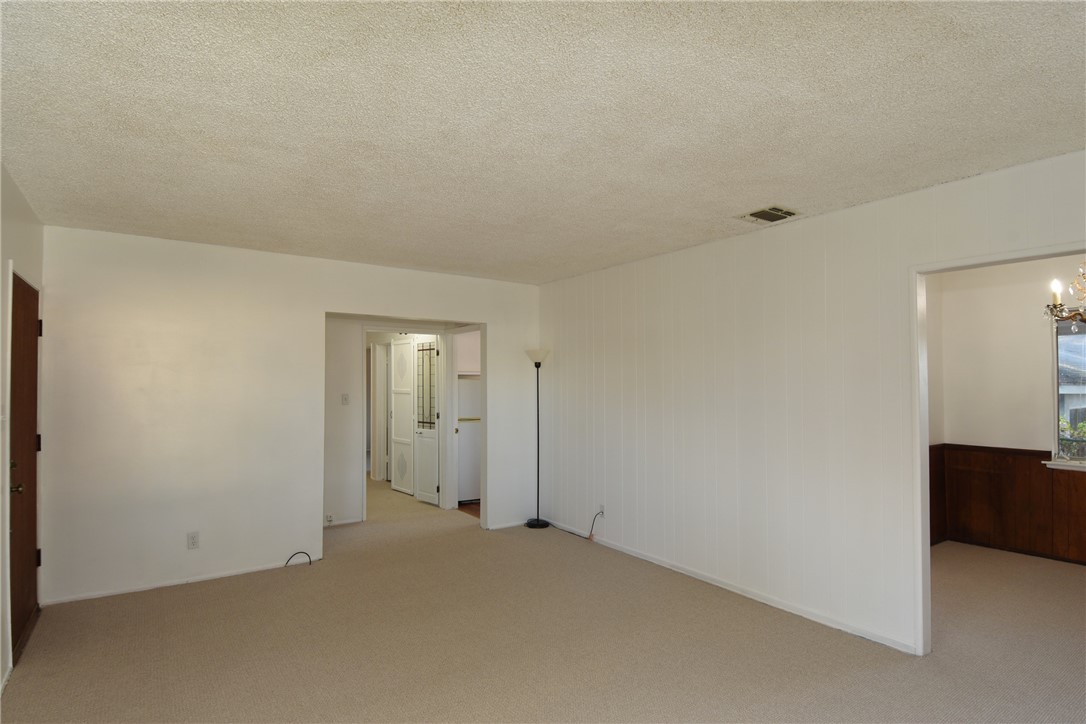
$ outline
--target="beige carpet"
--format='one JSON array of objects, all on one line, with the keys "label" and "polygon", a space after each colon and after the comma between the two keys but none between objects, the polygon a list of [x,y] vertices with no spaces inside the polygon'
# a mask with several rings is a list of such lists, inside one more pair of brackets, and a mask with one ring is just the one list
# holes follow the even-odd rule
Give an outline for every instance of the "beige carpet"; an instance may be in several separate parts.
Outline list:
[{"label": "beige carpet", "polygon": [[2,721],[430,721],[443,720],[534,721],[757,721],[1084,721],[1086,713],[1086,568],[948,542],[933,549],[936,652],[919,659],[771,608],[554,529],[483,532],[474,517],[439,510],[370,483],[371,521],[326,531],[324,562],[47,608],[2,698]]}]

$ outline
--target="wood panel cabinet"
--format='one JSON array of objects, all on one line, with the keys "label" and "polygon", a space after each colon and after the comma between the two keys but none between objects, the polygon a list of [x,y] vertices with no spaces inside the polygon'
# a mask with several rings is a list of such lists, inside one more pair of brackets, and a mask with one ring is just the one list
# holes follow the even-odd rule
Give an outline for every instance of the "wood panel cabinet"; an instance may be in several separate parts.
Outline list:
[{"label": "wood panel cabinet", "polygon": [[945,444],[932,447],[930,452],[932,539],[933,544],[942,540],[941,531],[945,530],[946,539],[1078,562],[1086,564],[1086,472],[1051,470],[1042,463],[1050,458],[1049,451],[1041,451]]},{"label": "wood panel cabinet", "polygon": [[948,536],[950,540],[972,541],[984,545],[989,545],[992,541],[993,511],[993,496],[989,484],[987,473],[973,470],[950,468],[947,487],[948,513]]},{"label": "wood panel cabinet", "polygon": [[[1058,555],[1054,549],[1054,540],[1053,471],[1044,465],[1023,458],[1019,463],[1019,477],[1027,481],[1028,497],[1027,522],[1027,542],[1024,549],[1045,556],[1054,556]],[[1081,482],[1086,483],[1086,473],[1070,473],[1079,477]],[[1086,563],[1086,557],[1080,557],[1074,560]]]},{"label": "wood panel cabinet", "polygon": [[1052,470],[1053,554],[1062,559],[1086,562],[1086,473],[1063,470]]}]

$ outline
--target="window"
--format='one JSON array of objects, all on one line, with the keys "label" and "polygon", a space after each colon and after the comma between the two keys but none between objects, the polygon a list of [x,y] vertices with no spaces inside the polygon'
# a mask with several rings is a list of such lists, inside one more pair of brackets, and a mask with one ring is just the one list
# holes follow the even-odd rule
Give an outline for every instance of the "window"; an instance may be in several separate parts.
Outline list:
[{"label": "window", "polygon": [[422,429],[436,429],[436,377],[437,347],[435,343],[420,343],[417,347],[417,363],[416,367],[417,385],[417,428]]},{"label": "window", "polygon": [[1057,404],[1058,418],[1056,448],[1057,456],[1065,459],[1086,460],[1086,324],[1070,320],[1056,322]]}]

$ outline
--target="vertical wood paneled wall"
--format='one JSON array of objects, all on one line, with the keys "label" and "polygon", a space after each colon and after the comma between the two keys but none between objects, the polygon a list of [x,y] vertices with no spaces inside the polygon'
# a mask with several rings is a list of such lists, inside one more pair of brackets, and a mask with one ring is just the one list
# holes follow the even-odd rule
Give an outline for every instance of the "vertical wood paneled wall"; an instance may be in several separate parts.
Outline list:
[{"label": "vertical wood paneled wall", "polygon": [[541,342],[553,352],[543,367],[543,515],[564,526],[586,532],[601,503],[607,508],[595,532],[606,543],[794,611],[908,650],[921,649],[918,513],[919,470],[913,412],[920,395],[914,380],[910,308],[916,304],[910,269],[993,255],[1027,256],[1039,249],[1082,242],[1086,213],[1082,152],[973,178],[546,285],[541,292]]}]

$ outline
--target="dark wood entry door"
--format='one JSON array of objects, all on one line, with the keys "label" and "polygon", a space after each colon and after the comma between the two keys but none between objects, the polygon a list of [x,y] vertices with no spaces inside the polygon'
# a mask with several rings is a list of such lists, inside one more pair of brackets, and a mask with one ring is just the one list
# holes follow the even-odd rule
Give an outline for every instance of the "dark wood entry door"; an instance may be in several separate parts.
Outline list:
[{"label": "dark wood entry door", "polygon": [[13,657],[17,663],[39,613],[37,594],[37,426],[38,404],[38,291],[15,274],[12,292],[11,365],[10,486],[10,575]]}]

